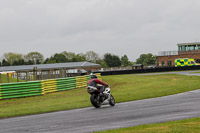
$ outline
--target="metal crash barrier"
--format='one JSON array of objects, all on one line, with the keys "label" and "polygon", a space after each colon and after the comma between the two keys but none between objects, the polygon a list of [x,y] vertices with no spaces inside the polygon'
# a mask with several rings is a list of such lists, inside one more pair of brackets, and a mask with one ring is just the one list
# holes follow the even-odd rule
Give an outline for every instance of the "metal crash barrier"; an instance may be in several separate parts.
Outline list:
[{"label": "metal crash barrier", "polygon": [[[23,97],[33,96],[42,95],[49,93],[51,93],[61,91],[78,88],[86,87],[87,85],[87,83],[90,79],[90,75],[84,75],[86,76],[82,76],[63,78],[53,79],[37,81],[26,82],[8,83],[0,84],[0,99],[18,98]],[[101,74],[97,74],[98,78],[101,79]]]}]

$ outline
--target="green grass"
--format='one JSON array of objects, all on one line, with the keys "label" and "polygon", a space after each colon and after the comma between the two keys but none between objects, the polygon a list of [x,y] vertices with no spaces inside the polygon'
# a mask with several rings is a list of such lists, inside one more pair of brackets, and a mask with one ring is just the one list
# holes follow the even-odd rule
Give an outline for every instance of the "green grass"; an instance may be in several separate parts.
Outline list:
[{"label": "green grass", "polygon": [[172,121],[163,123],[151,124],[147,124],[133,127],[123,128],[111,130],[96,132],[94,133],[200,133],[200,118],[191,118],[193,119],[188,119],[176,121]]},{"label": "green grass", "polygon": [[[151,98],[164,96],[188,91],[198,89],[200,88],[200,84],[199,83],[200,77],[196,76],[174,75],[142,75],[137,75],[131,74],[133,75],[126,75],[106,76],[102,76],[103,80],[111,86],[111,91],[117,102],[121,102]],[[56,111],[73,109],[78,108],[82,108],[92,106],[89,99],[90,95],[87,93],[86,88],[80,88],[82,89],[77,89],[48,94],[42,96],[28,97],[24,98],[12,99],[0,100],[0,118],[4,118],[18,116],[26,115],[43,113]]]},{"label": "green grass", "polygon": [[[3,74],[1,75],[2,81],[2,83],[8,83],[7,76],[8,75]],[[17,82],[17,79],[15,78],[9,77],[9,81],[10,83]],[[24,80],[20,80],[20,82],[22,81]]]},{"label": "green grass", "polygon": [[35,114],[51,112],[63,110],[75,109],[78,108],[89,107],[90,105],[89,96],[86,92],[86,89],[84,88],[80,89],[77,89],[66,91],[59,92],[48,94],[42,96],[38,96],[22,98],[14,99],[0,100],[0,118],[4,118],[16,116],[28,115]]},{"label": "green grass", "polygon": [[112,88],[112,92],[117,102],[122,102],[136,100],[151,98],[165,96],[179,93],[197,89],[200,89],[200,85],[199,83],[200,77],[196,76],[175,75],[142,75],[118,75],[116,76],[106,76],[103,78]]}]

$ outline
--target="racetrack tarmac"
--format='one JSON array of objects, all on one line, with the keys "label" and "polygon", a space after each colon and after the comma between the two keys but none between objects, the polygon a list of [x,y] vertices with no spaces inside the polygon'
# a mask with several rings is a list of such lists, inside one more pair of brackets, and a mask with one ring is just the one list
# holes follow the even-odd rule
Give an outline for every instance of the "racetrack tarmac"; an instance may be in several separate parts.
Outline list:
[{"label": "racetrack tarmac", "polygon": [[175,95],[149,99],[116,104],[116,106],[112,107],[105,105],[101,109],[96,109],[92,107],[87,108],[56,112],[43,114],[12,118],[4,119],[0,120],[0,133],[47,133],[82,133],[96,131],[118,128],[123,127],[135,126],[137,125],[155,123],[183,119],[187,118],[200,117],[200,90],[192,91]]}]

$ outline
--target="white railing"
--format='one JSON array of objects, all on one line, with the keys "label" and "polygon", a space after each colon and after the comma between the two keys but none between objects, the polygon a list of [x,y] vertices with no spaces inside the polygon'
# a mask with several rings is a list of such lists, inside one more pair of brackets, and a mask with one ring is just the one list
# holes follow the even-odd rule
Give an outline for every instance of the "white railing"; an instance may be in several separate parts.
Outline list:
[{"label": "white railing", "polygon": [[158,51],[158,56],[167,56],[174,55],[178,55],[178,51],[160,51],[159,53]]}]

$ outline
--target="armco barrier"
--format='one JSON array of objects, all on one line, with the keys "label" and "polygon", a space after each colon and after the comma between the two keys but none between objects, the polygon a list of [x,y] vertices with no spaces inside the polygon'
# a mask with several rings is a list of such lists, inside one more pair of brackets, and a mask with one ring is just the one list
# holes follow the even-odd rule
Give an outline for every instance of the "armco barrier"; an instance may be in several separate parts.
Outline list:
[{"label": "armco barrier", "polygon": [[[67,78],[53,79],[38,81],[24,82],[12,83],[0,84],[0,99],[17,98],[30,96],[43,95],[49,93],[66,90],[78,88],[85,87],[87,86],[87,82],[90,80],[90,76],[88,75],[84,75],[86,76],[71,77]],[[98,78],[101,79],[101,74],[97,74]]]},{"label": "armco barrier", "polygon": [[76,88],[76,78],[74,77],[70,77],[72,78],[67,78],[57,79],[57,90],[60,91],[72,89]]},{"label": "armco barrier", "polygon": [[42,94],[51,93],[52,92],[56,92],[57,90],[57,80],[56,79],[52,79],[50,80],[45,80],[41,81],[42,87]]},{"label": "armco barrier", "polygon": [[1,85],[0,88],[0,101],[2,99],[1,96]]},{"label": "armco barrier", "polygon": [[87,77],[85,76],[79,76],[77,77],[76,78],[76,88],[86,87],[87,85]]},{"label": "armco barrier", "polygon": [[39,81],[35,81],[33,82],[29,82],[15,83],[11,83],[1,84],[1,99],[13,98],[20,97],[33,96],[37,95],[41,95],[41,82]]}]

